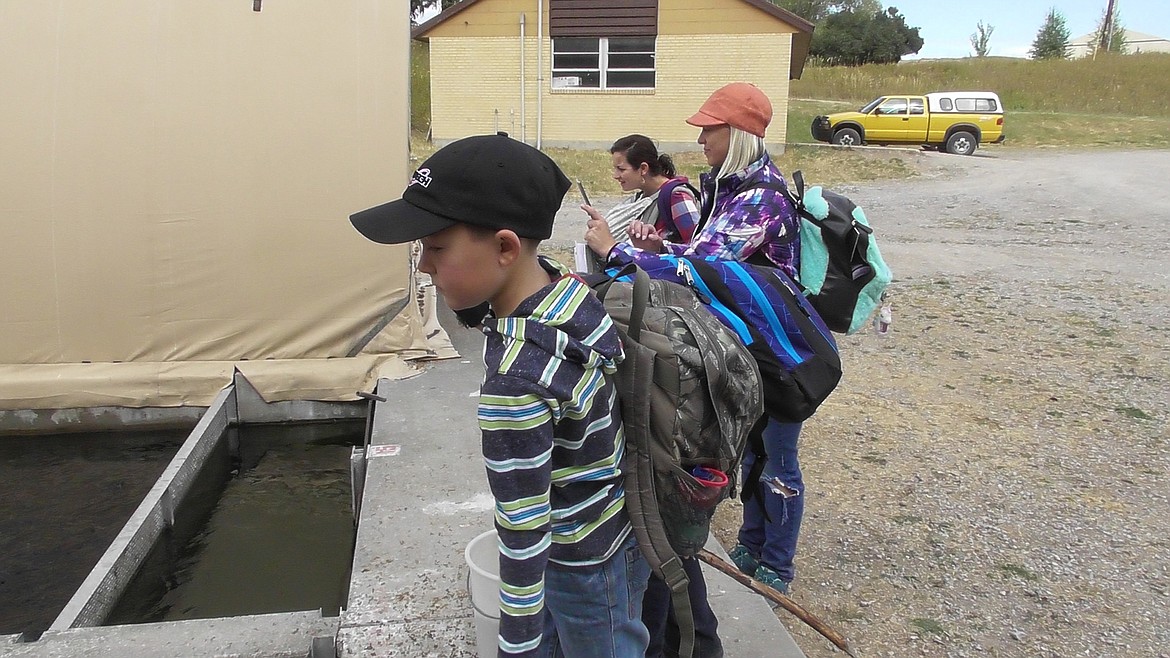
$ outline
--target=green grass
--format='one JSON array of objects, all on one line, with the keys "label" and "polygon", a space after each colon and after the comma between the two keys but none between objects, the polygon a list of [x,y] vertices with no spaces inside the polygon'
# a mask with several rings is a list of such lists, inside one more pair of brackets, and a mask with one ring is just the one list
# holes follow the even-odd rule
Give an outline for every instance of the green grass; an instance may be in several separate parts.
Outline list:
[{"label": "green grass", "polygon": [[413,133],[425,136],[429,132],[430,120],[430,105],[431,107],[429,76],[429,47],[427,43],[411,39],[410,52],[411,87],[410,93],[411,117],[411,125]]},{"label": "green grass", "polygon": [[1012,147],[1067,147],[1088,146],[1111,147],[1144,147],[1165,148],[1170,147],[1170,117],[1039,112],[1009,112],[1005,117],[1005,127],[1008,137],[1005,145]]},{"label": "green grass", "polygon": [[[810,185],[832,186],[853,182],[912,177],[917,173],[907,154],[893,150],[841,149],[795,144],[791,144],[775,159],[782,172],[802,171]],[[623,194],[611,175],[610,155],[605,149],[584,150],[549,148],[545,152],[555,160],[571,180],[580,179],[591,197],[619,196]],[[697,181],[700,173],[709,169],[700,152],[684,152],[672,155],[679,173]],[[411,158],[416,165],[436,150],[434,145],[426,141],[425,135],[416,131],[411,141]],[[575,187],[570,190],[568,198],[579,201],[578,193]]]},{"label": "green grass", "polygon": [[1128,418],[1140,420],[1153,420],[1153,417],[1141,409],[1136,407],[1122,407],[1116,409],[1117,412]]},{"label": "green grass", "polygon": [[946,635],[945,627],[941,623],[936,620],[927,618],[914,618],[910,620],[910,624],[924,633],[942,636]]},{"label": "green grass", "polygon": [[1038,580],[1038,576],[1033,572],[1025,567],[1011,563],[999,565],[999,569],[1008,577],[1017,577],[1027,581],[1034,581]]},{"label": "green grass", "polygon": [[1170,89],[1170,53],[1150,53],[1134,55],[1098,57],[1095,61],[1090,59],[1037,61],[997,57],[915,61],[886,65],[868,65],[860,67],[806,67],[801,80],[792,81],[792,98],[840,100],[858,106],[880,95],[898,93],[914,94],[945,90],[974,89],[994,91],[1001,97],[1007,111],[1025,111],[1159,117],[1170,118],[1170,104],[1165,102]]}]

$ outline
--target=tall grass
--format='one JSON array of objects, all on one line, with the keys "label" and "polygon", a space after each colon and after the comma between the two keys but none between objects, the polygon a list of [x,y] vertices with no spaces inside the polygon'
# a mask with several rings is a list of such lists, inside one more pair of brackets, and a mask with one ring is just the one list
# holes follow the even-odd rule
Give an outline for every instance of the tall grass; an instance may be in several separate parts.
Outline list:
[{"label": "tall grass", "polygon": [[416,40],[411,40],[410,47],[410,103],[411,125],[412,132],[425,136],[429,132],[431,103],[430,95],[429,58],[429,44]]},{"label": "tall grass", "polygon": [[842,100],[858,106],[880,95],[901,93],[914,94],[946,90],[984,90],[996,92],[1008,110],[1024,111],[1089,113],[1159,117],[1170,117],[1170,53],[1146,53],[1131,55],[1112,55],[1072,60],[1030,60],[995,57],[916,61],[887,65],[869,65],[858,67],[806,67],[801,80],[792,81],[792,98]]}]

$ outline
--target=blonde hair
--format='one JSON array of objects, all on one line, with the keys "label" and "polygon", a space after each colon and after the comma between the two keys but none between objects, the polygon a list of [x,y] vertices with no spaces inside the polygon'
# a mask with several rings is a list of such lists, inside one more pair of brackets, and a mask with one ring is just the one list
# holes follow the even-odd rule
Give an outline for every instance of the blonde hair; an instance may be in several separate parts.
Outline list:
[{"label": "blonde hair", "polygon": [[766,153],[766,146],[764,139],[733,126],[729,126],[730,132],[728,153],[715,178],[720,179],[728,177],[744,169],[761,158]]},{"label": "blonde hair", "polygon": [[715,176],[715,189],[712,196],[718,197],[720,184],[723,179],[743,170],[761,158],[766,152],[765,139],[729,125],[730,132],[728,153]]}]

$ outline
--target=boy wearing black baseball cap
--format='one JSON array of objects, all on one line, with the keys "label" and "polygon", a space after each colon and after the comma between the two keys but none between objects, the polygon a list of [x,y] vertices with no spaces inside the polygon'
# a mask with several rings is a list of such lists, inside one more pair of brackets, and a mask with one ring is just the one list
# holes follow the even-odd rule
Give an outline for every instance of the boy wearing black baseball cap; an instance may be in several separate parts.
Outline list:
[{"label": "boy wearing black baseball cap", "polygon": [[489,484],[496,502],[496,527],[500,537],[500,612],[499,657],[548,655],[557,644],[567,658],[626,658],[644,655],[649,636],[641,620],[641,602],[650,571],[634,539],[626,511],[621,466],[625,442],[613,375],[624,354],[612,320],[584,282],[536,253],[540,241],[550,236],[555,215],[570,184],[557,165],[541,152],[502,134],[464,138],[437,151],[418,168],[400,199],[351,215],[352,224],[367,238],[384,244],[422,240],[423,250],[418,270],[428,274],[450,308],[463,309],[489,302],[494,316],[484,321],[486,377],[481,387],[478,417]]}]

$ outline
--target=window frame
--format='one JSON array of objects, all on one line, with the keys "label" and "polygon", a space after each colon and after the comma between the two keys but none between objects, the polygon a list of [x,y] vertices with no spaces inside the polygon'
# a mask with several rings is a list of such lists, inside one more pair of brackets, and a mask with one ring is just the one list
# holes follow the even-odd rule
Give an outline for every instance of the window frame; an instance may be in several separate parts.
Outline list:
[{"label": "window frame", "polygon": [[[557,91],[580,91],[584,90],[597,92],[612,91],[655,91],[657,84],[657,36],[582,37],[578,36],[551,37],[550,52],[550,89]],[[558,51],[556,42],[569,39],[576,40],[594,40],[597,44],[597,68],[556,68],[557,55],[591,54],[595,51]],[[653,78],[653,83],[649,86],[614,86],[609,83],[611,73],[649,73]],[[650,56],[652,65],[650,68],[637,68],[629,67],[615,68],[610,65],[610,55],[621,55]],[[555,79],[572,76],[579,73],[596,73],[598,77],[598,86],[570,85],[557,86]],[[612,51],[610,42],[623,40],[650,40],[650,50]]]}]

